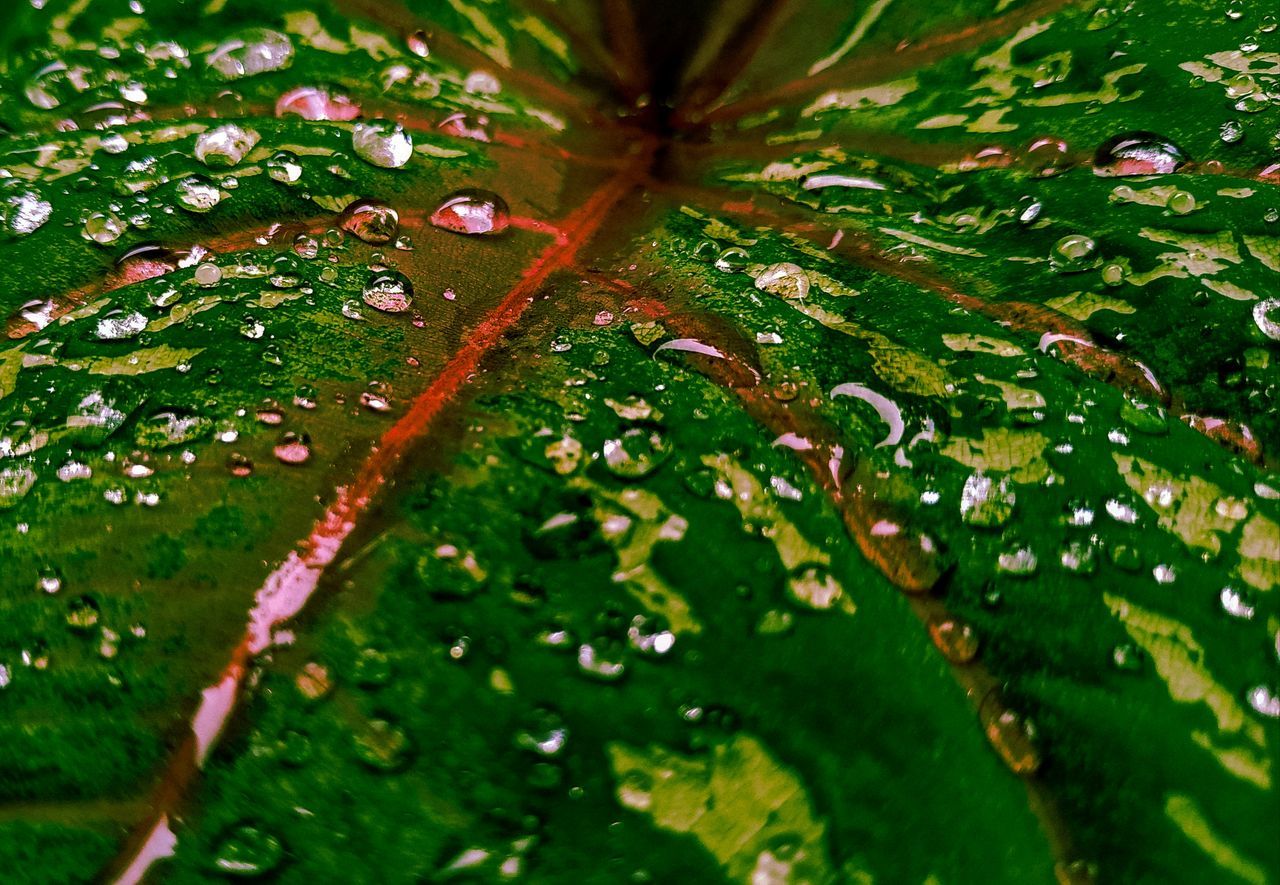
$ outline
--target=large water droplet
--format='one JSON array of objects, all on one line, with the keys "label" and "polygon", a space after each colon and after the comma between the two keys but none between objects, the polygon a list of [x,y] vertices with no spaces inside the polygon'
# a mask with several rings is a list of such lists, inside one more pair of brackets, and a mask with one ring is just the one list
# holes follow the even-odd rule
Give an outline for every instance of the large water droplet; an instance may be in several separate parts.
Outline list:
[{"label": "large water droplet", "polygon": [[976,632],[970,624],[956,618],[933,618],[928,625],[929,633],[935,645],[950,662],[958,664],[968,663],[975,659],[979,650],[979,642]]},{"label": "large water droplet", "polygon": [[221,43],[207,56],[206,61],[210,68],[225,79],[232,80],[287,68],[292,62],[294,50],[289,37],[277,31],[260,28],[251,28]]},{"label": "large water droplet", "polygon": [[1145,131],[1136,131],[1116,136],[1103,143],[1096,151],[1094,162],[1094,173],[1101,176],[1137,176],[1172,173],[1188,160],[1179,146],[1163,136]]},{"label": "large water droplet", "polygon": [[797,568],[788,576],[786,584],[788,596],[795,602],[804,607],[819,610],[828,610],[840,603],[844,595],[841,585],[829,569],[820,565],[805,565]]},{"label": "large water droplet", "polygon": [[47,222],[52,213],[52,205],[33,192],[26,191],[7,196],[0,205],[0,227],[13,236],[22,236],[32,233]]},{"label": "large water droplet", "polygon": [[797,265],[785,261],[768,266],[756,277],[755,288],[786,299],[802,300],[807,297],[810,287],[810,281],[804,270]]},{"label": "large water droplet", "polygon": [[464,189],[451,194],[431,216],[431,223],[438,228],[461,234],[476,235],[492,235],[501,233],[509,227],[510,218],[509,209],[504,199],[492,192],[476,189]]},{"label": "large water droplet", "polygon": [[356,123],[352,133],[352,147],[356,154],[370,164],[384,168],[399,168],[407,164],[413,153],[413,140],[400,124],[384,120]]},{"label": "large water droplet", "polygon": [[981,527],[994,527],[1002,525],[1007,522],[1013,511],[1017,497],[1007,476],[997,479],[982,473],[975,473],[966,480],[961,493],[960,510],[963,521],[970,525]]},{"label": "large water droplet", "polygon": [[412,744],[408,735],[400,726],[383,719],[373,719],[353,737],[353,745],[357,758],[371,768],[381,771],[394,771],[408,763],[412,753]]},{"label": "large water droplet", "polygon": [[273,180],[287,184],[292,184],[298,181],[303,173],[303,168],[299,159],[293,152],[283,150],[276,153],[270,158],[266,160],[265,164],[268,174]]},{"label": "large water droplet", "polygon": [[318,87],[299,87],[282,94],[275,105],[275,116],[296,115],[311,121],[349,121],[361,115],[361,109],[348,96]]},{"label": "large water droplet", "polygon": [[631,428],[618,437],[606,441],[603,446],[603,456],[605,465],[612,474],[622,479],[637,480],[648,476],[664,462],[670,453],[670,447],[662,433],[657,428]]},{"label": "large water droplet", "polygon": [[98,340],[107,341],[127,340],[135,337],[145,330],[148,322],[147,318],[137,311],[115,310],[106,314],[99,319],[95,329],[95,336]]},{"label": "large water droplet", "polygon": [[1257,302],[1254,306],[1252,313],[1253,319],[1258,328],[1264,335],[1272,340],[1280,341],[1280,299],[1272,298]]},{"label": "large water droplet", "polygon": [[1074,273],[1092,269],[1101,262],[1097,255],[1097,243],[1091,238],[1081,234],[1070,234],[1059,239],[1052,248],[1049,258],[1051,266],[1060,273]]},{"label": "large water droplet", "polygon": [[127,228],[127,224],[111,211],[95,212],[89,215],[84,224],[81,235],[87,240],[101,245],[105,245],[115,242],[124,232]]},{"label": "large water droplet", "polygon": [[30,490],[36,481],[37,477],[35,471],[28,467],[20,466],[0,469],[0,510],[7,509],[15,506]]},{"label": "large water droplet", "polygon": [[398,231],[399,217],[397,211],[381,200],[371,199],[362,199],[353,202],[344,209],[339,221],[340,227],[365,242],[373,244],[385,244],[394,239]]},{"label": "large water droplet", "polygon": [[411,281],[402,273],[392,270],[387,270],[371,276],[363,289],[362,295],[365,303],[380,311],[390,313],[400,313],[409,310],[413,301],[413,287]]},{"label": "large water droplet", "polygon": [[989,742],[1012,772],[1021,775],[1033,774],[1040,766],[1040,756],[1034,727],[1016,712],[1007,706],[999,690],[993,689],[980,704],[979,717]]},{"label": "large water droplet", "polygon": [[281,863],[284,853],[283,846],[276,837],[256,827],[246,824],[235,827],[222,841],[216,851],[212,866],[220,873],[240,877],[253,877],[262,876],[272,871]]},{"label": "large water droplet", "polygon": [[222,200],[222,194],[218,186],[208,179],[199,175],[190,175],[177,182],[175,194],[179,204],[186,210],[197,213],[207,212],[214,208]]},{"label": "large water droplet", "polygon": [[287,465],[296,466],[304,464],[310,460],[311,454],[310,441],[307,435],[289,432],[284,434],[280,441],[273,447],[273,452],[278,461]]},{"label": "large water droplet", "polygon": [[259,136],[257,132],[243,128],[235,124],[226,124],[202,133],[196,139],[194,152],[197,159],[208,167],[223,168],[237,165],[258,142]]}]

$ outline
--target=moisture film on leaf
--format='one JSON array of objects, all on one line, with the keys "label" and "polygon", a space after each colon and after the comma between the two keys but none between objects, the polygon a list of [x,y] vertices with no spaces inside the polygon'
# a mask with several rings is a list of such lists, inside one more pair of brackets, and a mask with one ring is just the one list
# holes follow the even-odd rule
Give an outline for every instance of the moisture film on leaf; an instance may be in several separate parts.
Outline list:
[{"label": "moisture film on leaf", "polygon": [[13,0],[0,27],[0,881],[8,883],[276,881],[280,882],[1203,883],[1280,883],[1280,14],[1263,0],[944,0],[657,0]]}]

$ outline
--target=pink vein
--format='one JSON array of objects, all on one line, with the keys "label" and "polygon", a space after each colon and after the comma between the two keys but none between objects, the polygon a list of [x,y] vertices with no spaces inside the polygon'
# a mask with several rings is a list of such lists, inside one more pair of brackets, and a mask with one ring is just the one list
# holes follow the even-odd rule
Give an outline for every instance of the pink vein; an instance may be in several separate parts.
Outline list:
[{"label": "pink vein", "polygon": [[229,721],[253,659],[272,645],[274,628],[300,612],[314,593],[326,568],[330,565],[399,460],[425,432],[444,407],[476,373],[483,357],[528,308],[536,291],[555,270],[571,266],[580,250],[606,219],[611,208],[634,188],[654,149],[648,143],[634,155],[632,164],[607,181],[556,230],[563,233],[536,258],[512,289],[471,334],[463,346],[403,416],[384,435],[351,484],[338,489],[336,497],[308,535],[269,576],[257,592],[244,637],[232,653],[218,680],[203,691],[200,703],[192,719],[190,735],[172,759],[155,802],[154,813],[136,846],[130,846],[120,873],[113,880],[119,885],[137,885],[155,862],[173,854],[178,840],[170,826],[170,816]]}]

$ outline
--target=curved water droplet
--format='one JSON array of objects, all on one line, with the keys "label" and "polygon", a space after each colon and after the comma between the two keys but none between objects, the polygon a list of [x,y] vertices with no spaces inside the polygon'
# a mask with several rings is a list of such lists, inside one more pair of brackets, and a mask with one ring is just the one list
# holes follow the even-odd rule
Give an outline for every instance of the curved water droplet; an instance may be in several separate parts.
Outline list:
[{"label": "curved water droplet", "polygon": [[275,113],[277,117],[295,115],[310,121],[350,121],[360,116],[362,109],[347,95],[335,92],[323,87],[304,86],[295,88],[282,94],[275,104]]},{"label": "curved water droplet", "polygon": [[1095,153],[1094,170],[1096,175],[1112,177],[1139,176],[1173,173],[1188,160],[1184,151],[1172,141],[1155,133],[1144,131],[1135,131],[1115,136],[1102,144]]},{"label": "curved water droplet", "polygon": [[194,151],[196,158],[207,166],[215,168],[224,168],[238,165],[259,141],[258,133],[235,124],[230,123],[206,131],[197,136]]},{"label": "curved water droplet", "polygon": [[399,124],[384,120],[374,120],[355,124],[352,133],[352,148],[359,157],[372,165],[384,168],[401,168],[408,163],[413,153],[413,140],[407,131]]},{"label": "curved water droplet", "polygon": [[340,227],[365,242],[373,244],[384,244],[393,240],[399,229],[399,216],[395,209],[383,201],[375,199],[361,199],[353,202],[344,209],[339,220]]},{"label": "curved water droplet", "polygon": [[293,60],[294,49],[289,37],[277,31],[263,28],[251,28],[219,44],[206,58],[209,68],[225,79],[232,80],[287,68]]},{"label": "curved water droplet", "polygon": [[377,310],[388,313],[401,313],[409,310],[413,302],[413,287],[411,281],[402,273],[392,270],[387,270],[371,276],[363,288],[362,295],[364,302]]},{"label": "curved water droplet", "polygon": [[435,227],[457,233],[471,235],[496,235],[506,230],[510,222],[509,208],[503,198],[491,192],[478,189],[462,189],[448,196],[431,216],[431,222]]}]

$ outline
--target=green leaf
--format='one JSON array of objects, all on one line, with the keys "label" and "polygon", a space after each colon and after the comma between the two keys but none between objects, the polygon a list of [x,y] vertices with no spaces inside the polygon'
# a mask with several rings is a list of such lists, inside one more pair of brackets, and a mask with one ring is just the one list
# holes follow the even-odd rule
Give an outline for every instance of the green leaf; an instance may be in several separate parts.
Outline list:
[{"label": "green leaf", "polygon": [[1275,773],[1280,719],[1280,343],[1277,129],[1280,34],[1265,3],[1068,4],[1059,0],[832,0],[686,5],[571,0],[49,1],[15,7],[0,39],[0,294],[8,340],[0,349],[0,854],[5,882],[204,881],[226,876],[301,881],[770,882],[1248,882],[1280,880]]}]

